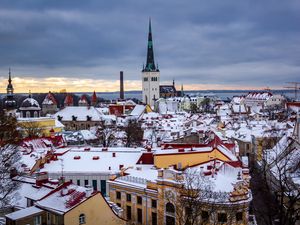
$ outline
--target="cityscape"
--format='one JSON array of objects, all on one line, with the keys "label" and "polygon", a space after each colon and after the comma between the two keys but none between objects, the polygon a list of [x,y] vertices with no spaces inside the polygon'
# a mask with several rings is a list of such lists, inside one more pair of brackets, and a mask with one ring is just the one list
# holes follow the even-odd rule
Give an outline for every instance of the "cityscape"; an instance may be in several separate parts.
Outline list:
[{"label": "cityscape", "polygon": [[300,225],[300,82],[299,47],[300,29],[298,25],[300,4],[296,1],[270,3],[251,1],[236,2],[198,1],[187,2],[173,1],[134,2],[130,0],[121,2],[83,1],[4,1],[0,5],[0,92],[0,225],[237,225]]}]

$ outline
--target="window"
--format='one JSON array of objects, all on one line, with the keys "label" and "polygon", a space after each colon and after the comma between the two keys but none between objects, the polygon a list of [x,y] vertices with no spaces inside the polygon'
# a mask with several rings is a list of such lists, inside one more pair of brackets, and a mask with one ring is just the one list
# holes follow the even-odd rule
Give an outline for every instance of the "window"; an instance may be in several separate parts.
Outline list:
[{"label": "window", "polygon": [[171,214],[175,213],[175,208],[173,204],[169,202],[169,203],[166,204],[166,212],[169,213],[173,213]]},{"label": "window", "polygon": [[34,111],[34,117],[38,117],[38,112],[36,111]]},{"label": "window", "polygon": [[97,180],[92,180],[92,182],[93,190],[97,190]]},{"label": "window", "polygon": [[130,194],[126,194],[126,200],[129,202],[131,202],[131,195]]},{"label": "window", "polygon": [[225,223],[227,222],[227,214],[225,213],[218,213],[218,222]]},{"label": "window", "polygon": [[78,178],[77,183],[77,185],[80,186],[80,180]]},{"label": "window", "polygon": [[236,221],[242,221],[243,219],[243,212],[237,212],[236,215]]},{"label": "window", "polygon": [[152,225],[157,225],[157,213],[152,212]]},{"label": "window", "polygon": [[79,219],[79,224],[85,224],[86,222],[85,214],[80,214]]},{"label": "window", "polygon": [[28,110],[26,113],[26,118],[30,118],[30,112]]},{"label": "window", "polygon": [[144,77],[144,81],[148,81],[148,77]]},{"label": "window", "polygon": [[152,198],[151,204],[152,202],[152,208],[157,208],[157,201],[153,199]]},{"label": "window", "polygon": [[131,206],[126,206],[126,208],[127,220],[131,220]]},{"label": "window", "polygon": [[100,181],[101,183],[101,192],[105,197],[106,195],[106,180],[102,180]]},{"label": "window", "polygon": [[141,206],[142,202],[142,197],[141,196],[137,196],[137,204],[140,204]]},{"label": "window", "polygon": [[186,207],[185,210],[185,212],[188,218],[189,217],[193,215],[193,213],[192,208],[188,207]]},{"label": "window", "polygon": [[142,223],[143,216],[142,215],[142,209],[138,208],[137,211],[137,219],[138,223]]},{"label": "window", "polygon": [[203,211],[202,210],[201,215],[203,221],[207,221],[209,219],[209,215],[208,211]]},{"label": "window", "polygon": [[84,180],[84,185],[87,186],[88,184],[88,180]]},{"label": "window", "polygon": [[121,198],[121,192],[117,191],[116,192],[116,198],[120,200]]},{"label": "window", "polygon": [[175,209],[174,205],[172,203],[168,202],[166,205],[166,225],[175,225],[175,216],[174,218]]},{"label": "window", "polygon": [[34,219],[34,225],[41,225],[41,216],[39,215],[37,216],[35,216]]},{"label": "window", "polygon": [[166,216],[166,225],[175,225],[175,218],[170,216]]}]

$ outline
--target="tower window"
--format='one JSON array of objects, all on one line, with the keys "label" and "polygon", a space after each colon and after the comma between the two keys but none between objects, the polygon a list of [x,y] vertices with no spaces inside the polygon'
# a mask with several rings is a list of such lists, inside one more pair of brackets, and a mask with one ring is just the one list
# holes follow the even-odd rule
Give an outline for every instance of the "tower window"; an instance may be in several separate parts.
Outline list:
[{"label": "tower window", "polygon": [[148,81],[148,77],[144,77],[144,81]]}]

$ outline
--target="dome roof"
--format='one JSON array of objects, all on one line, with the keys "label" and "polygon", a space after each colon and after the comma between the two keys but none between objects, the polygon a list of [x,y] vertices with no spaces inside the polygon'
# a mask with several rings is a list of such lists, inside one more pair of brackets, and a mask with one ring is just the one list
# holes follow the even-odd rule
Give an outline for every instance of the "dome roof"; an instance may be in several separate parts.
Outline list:
[{"label": "dome roof", "polygon": [[38,102],[30,96],[31,97],[26,98],[22,103],[20,109],[31,109],[40,110],[40,106]]}]

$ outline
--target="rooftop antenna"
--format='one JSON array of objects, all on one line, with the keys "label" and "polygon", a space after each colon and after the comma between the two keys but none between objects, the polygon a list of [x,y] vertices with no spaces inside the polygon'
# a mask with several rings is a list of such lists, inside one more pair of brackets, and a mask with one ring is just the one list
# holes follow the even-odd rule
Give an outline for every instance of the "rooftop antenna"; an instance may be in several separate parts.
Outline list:
[{"label": "rooftop antenna", "polygon": [[61,178],[64,179],[63,176],[64,178],[64,160],[62,159],[60,159],[61,163]]}]

